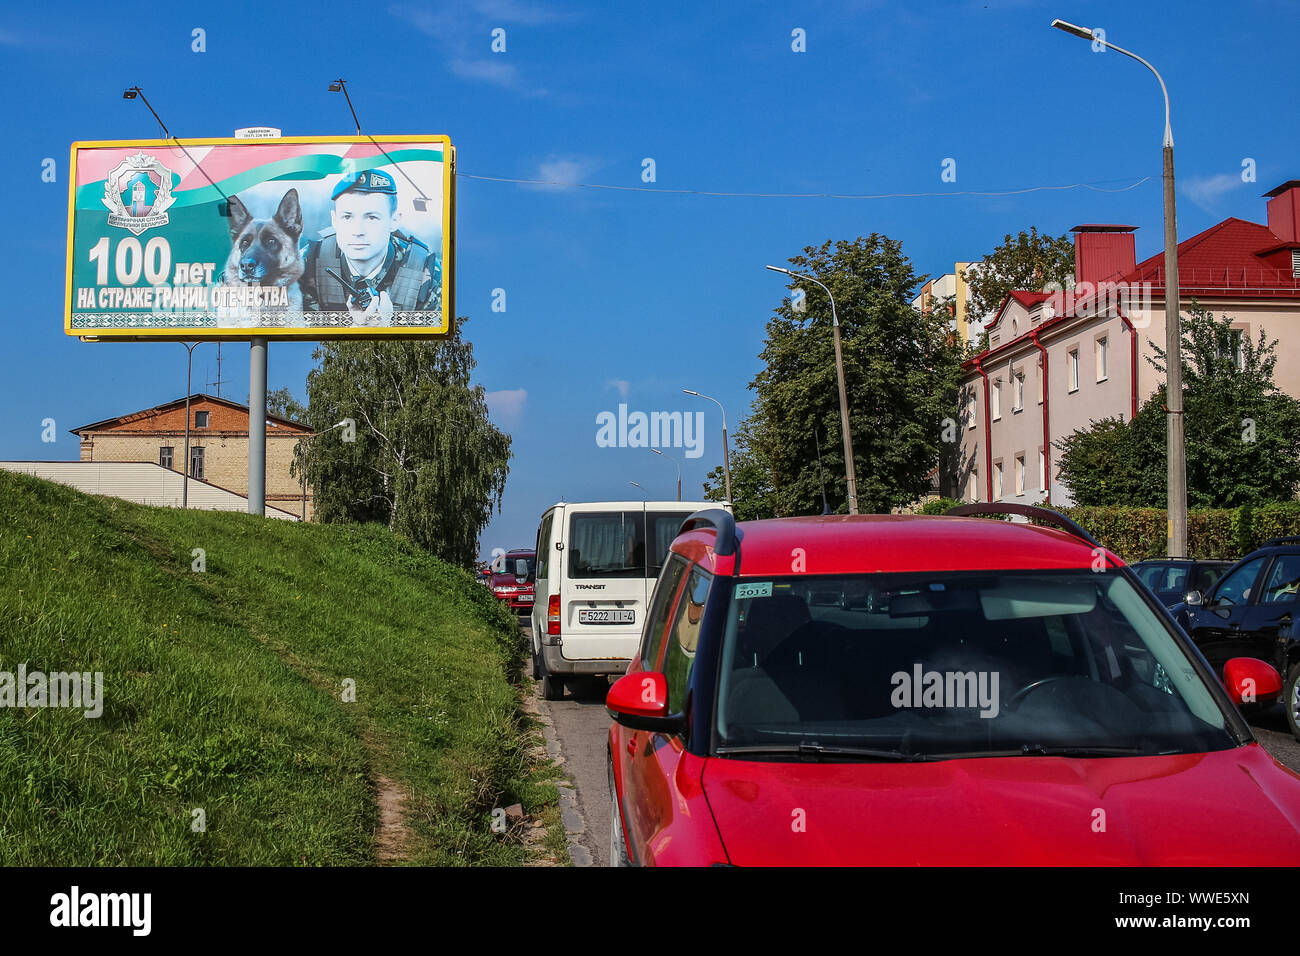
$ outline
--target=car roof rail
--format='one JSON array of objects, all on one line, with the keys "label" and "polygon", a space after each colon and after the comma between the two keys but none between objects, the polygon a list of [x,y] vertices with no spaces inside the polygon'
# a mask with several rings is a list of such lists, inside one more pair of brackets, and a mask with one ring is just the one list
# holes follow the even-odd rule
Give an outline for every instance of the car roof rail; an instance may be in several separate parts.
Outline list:
[{"label": "car roof rail", "polygon": [[1289,536],[1282,536],[1270,538],[1264,541],[1258,546],[1256,550],[1266,547],[1281,545],[1287,545],[1300,544],[1300,535],[1291,535]]},{"label": "car roof rail", "polygon": [[742,535],[737,529],[734,516],[723,508],[710,508],[695,512],[686,518],[680,528],[678,535],[705,527],[713,527],[716,531],[716,539],[714,547],[714,554],[725,556],[737,553]]},{"label": "car roof rail", "polygon": [[1101,547],[1100,543],[1076,522],[1055,510],[1033,506],[1004,502],[964,504],[950,509],[945,514],[949,516],[967,516],[985,514],[1015,514],[1055,526],[1085,541],[1095,547]]}]

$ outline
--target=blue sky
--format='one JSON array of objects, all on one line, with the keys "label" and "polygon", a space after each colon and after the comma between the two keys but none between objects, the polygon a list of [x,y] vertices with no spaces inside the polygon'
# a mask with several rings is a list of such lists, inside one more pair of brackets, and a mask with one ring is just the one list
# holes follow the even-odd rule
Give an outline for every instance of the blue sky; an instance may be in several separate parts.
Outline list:
[{"label": "blue sky", "polygon": [[[684,493],[690,498],[721,457],[718,409],[681,393],[687,386],[722,400],[733,428],[747,412],[766,321],[787,290],[764,268],[816,243],[878,232],[900,241],[919,273],[942,274],[1030,225],[1057,235],[1084,221],[1136,224],[1140,260],[1161,245],[1160,145],[1163,107],[1157,83],[1138,63],[1048,28],[1054,17],[1105,29],[1107,39],[1151,59],[1170,85],[1179,183],[1179,235],[1183,239],[1229,216],[1264,220],[1263,192],[1300,174],[1300,134],[1292,103],[1300,5],[1279,0],[1179,4],[1123,2],[808,2],[750,5],[541,3],[528,0],[350,5],[222,3],[204,6],[72,2],[11,8],[0,31],[10,148],[0,154],[0,191],[11,228],[4,231],[6,347],[0,355],[0,459],[76,459],[79,448],[67,429],[184,395],[185,353],[178,343],[82,343],[63,334],[68,146],[74,140],[152,138],[159,130],[140,101],[123,101],[121,90],[139,84],[178,137],[223,136],[244,125],[274,125],[293,135],[351,133],[346,104],[325,87],[342,74],[367,133],[448,133],[457,146],[461,174],[723,192],[953,195],[857,200],[740,198],[531,186],[462,178],[459,184],[457,299],[497,423],[515,438],[504,507],[482,536],[482,552],[532,543],[539,514],[554,501],[638,497],[632,479],[660,498],[675,494],[674,466],[644,449],[598,447],[596,416],[626,402],[630,411],[704,411],[706,432],[700,458],[682,458]],[[269,382],[304,398],[312,344],[272,343]],[[226,344],[223,395],[247,399],[247,346]],[[215,344],[195,350],[195,391],[215,372]],[[1000,197],[955,194],[1078,184],[1098,186]],[[44,418],[57,422],[57,442],[41,443]],[[40,179],[45,157],[56,159],[57,183]],[[506,289],[506,312],[490,311],[496,288]],[[490,51],[495,28],[505,29],[506,52]],[[193,29],[205,30],[206,52],[192,52]],[[940,181],[947,158],[956,160],[956,182]],[[646,157],[655,161],[656,182],[641,182]],[[806,53],[791,50],[795,28],[805,31]],[[1246,159],[1254,160],[1256,182],[1241,180]]]}]

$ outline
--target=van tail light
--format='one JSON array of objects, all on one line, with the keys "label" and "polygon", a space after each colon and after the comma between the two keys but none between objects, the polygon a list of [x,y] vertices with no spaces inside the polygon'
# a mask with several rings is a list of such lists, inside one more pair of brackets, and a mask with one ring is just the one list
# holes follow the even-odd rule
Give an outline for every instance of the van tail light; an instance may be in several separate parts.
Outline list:
[{"label": "van tail light", "polygon": [[547,635],[559,635],[561,619],[560,612],[560,595],[554,594],[548,598],[547,621]]}]

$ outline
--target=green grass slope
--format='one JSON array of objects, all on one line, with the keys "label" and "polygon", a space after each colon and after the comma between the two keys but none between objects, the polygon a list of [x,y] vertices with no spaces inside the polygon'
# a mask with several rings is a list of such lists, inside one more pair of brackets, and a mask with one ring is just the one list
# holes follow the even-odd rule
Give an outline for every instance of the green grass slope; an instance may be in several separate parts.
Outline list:
[{"label": "green grass slope", "polygon": [[[386,778],[404,798],[405,828],[394,833],[393,859],[416,864],[518,864],[527,859],[523,845],[491,830],[492,808],[520,800],[531,813],[553,798],[554,790],[533,779],[522,749],[515,677],[521,639],[512,618],[471,576],[374,527],[308,525],[228,513],[158,509],[90,495],[21,475],[0,472],[0,672],[103,672],[103,714],[90,719],[80,710],[0,705],[0,865],[360,865],[379,859],[377,790]],[[204,549],[206,571],[194,571],[195,549]],[[355,682],[355,702],[346,701],[348,681]]]}]

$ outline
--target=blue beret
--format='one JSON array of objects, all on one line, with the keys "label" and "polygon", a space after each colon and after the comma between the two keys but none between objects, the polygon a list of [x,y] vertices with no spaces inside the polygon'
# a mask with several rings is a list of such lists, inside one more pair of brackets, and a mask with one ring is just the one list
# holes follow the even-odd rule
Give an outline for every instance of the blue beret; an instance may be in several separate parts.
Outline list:
[{"label": "blue beret", "polygon": [[343,192],[352,191],[362,193],[377,193],[396,196],[396,188],[392,177],[385,173],[374,170],[364,170],[352,174],[341,179],[334,188],[331,195],[332,200],[337,199]]}]

